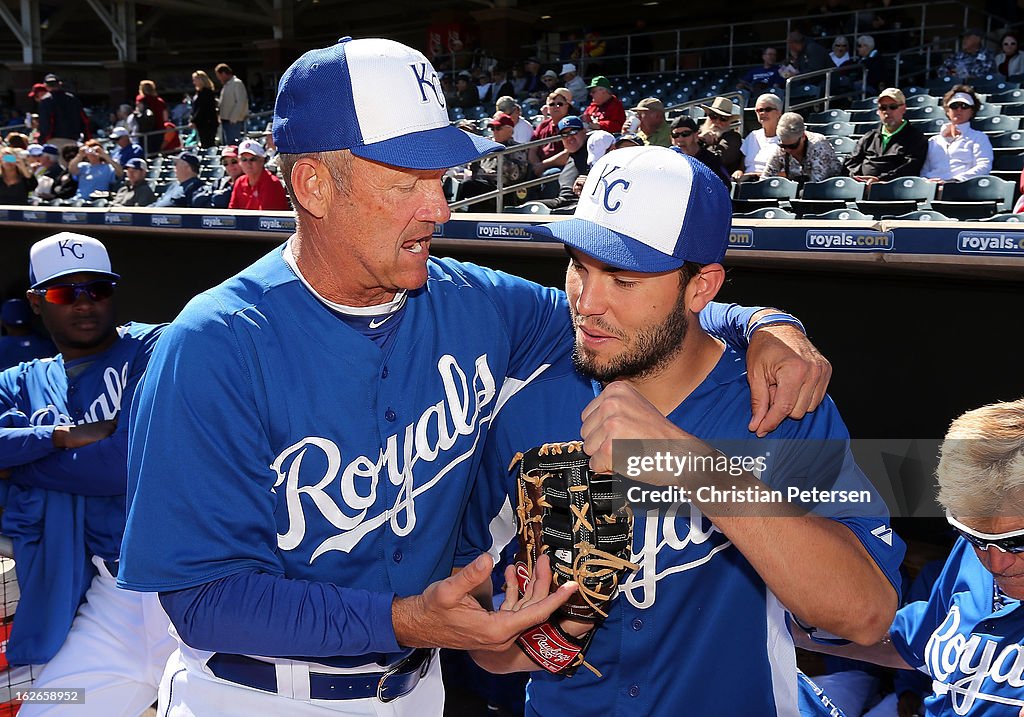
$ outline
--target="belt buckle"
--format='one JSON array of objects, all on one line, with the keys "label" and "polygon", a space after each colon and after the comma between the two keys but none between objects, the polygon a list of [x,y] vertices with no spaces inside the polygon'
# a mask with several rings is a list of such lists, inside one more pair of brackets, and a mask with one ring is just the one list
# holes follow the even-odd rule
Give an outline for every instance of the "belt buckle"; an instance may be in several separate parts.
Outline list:
[{"label": "belt buckle", "polygon": [[[376,692],[376,698],[383,703],[387,703],[395,700],[409,693],[386,698],[383,693],[386,681],[391,677],[401,672],[403,667],[418,656],[418,650],[415,650],[411,655],[395,663],[392,667],[385,671],[378,684]],[[425,676],[433,655],[433,650],[430,650],[427,655],[421,668],[418,670],[419,674],[417,681]]]}]

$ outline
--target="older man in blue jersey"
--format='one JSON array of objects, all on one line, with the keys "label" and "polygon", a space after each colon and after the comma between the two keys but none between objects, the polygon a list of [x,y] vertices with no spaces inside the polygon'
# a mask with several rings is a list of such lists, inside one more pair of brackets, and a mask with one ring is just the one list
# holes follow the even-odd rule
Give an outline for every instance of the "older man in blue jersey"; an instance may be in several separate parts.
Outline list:
[{"label": "older man in blue jersey", "polygon": [[166,616],[154,596],[119,591],[115,585],[126,512],[128,427],[122,416],[145,369],[162,325],[116,324],[114,295],[119,276],[113,271],[104,245],[92,237],[64,231],[35,243],[30,250],[30,307],[42,320],[59,352],[55,357],[22,363],[0,373],[0,470],[5,476],[2,531],[11,537],[22,596],[6,653],[11,664],[45,665],[33,688],[41,690],[78,690],[77,705],[26,702],[19,713],[35,717],[71,711],[84,717],[138,716],[155,701],[160,678],[173,646]]},{"label": "older man in blue jersey", "polygon": [[[573,677],[536,671],[527,690],[529,715],[572,714],[580,704],[601,705],[609,714],[751,716],[796,715],[800,708],[794,646],[787,629],[787,615],[846,639],[869,644],[885,630],[898,604],[898,570],[904,548],[887,527],[888,512],[848,454],[847,431],[829,398],[801,421],[785,420],[763,440],[750,432],[746,415],[750,397],[744,355],[704,331],[697,317],[721,288],[730,221],[729,193],[706,165],[662,147],[617,150],[594,165],[573,219],[532,228],[534,233],[562,240],[570,257],[565,287],[575,327],[575,352],[516,388],[493,419],[483,466],[489,479],[478,482],[476,506],[491,504],[491,511],[468,519],[459,564],[480,550],[499,551],[512,536],[506,495],[482,496],[508,479],[508,465],[516,453],[540,444],[583,439],[593,470],[610,473],[613,439],[666,439],[697,456],[766,458],[756,477],[749,472],[655,469],[635,479],[682,490],[674,503],[637,503],[631,561],[641,567],[625,579],[607,619],[594,632],[585,658],[602,676],[580,669]],[[790,505],[753,506],[738,497],[804,487],[806,479],[835,491],[863,490],[876,504],[862,512],[826,505],[811,514]],[[540,669],[516,645],[503,652],[474,654],[483,667],[498,672]],[[559,628],[580,637],[595,625],[560,619]],[[502,610],[519,609],[517,595],[509,595]]]},{"label": "older man in blue jersey", "polygon": [[[166,673],[160,709],[174,715],[329,714],[433,715],[442,712],[443,694],[434,648],[503,649],[525,628],[546,618],[573,587],[515,614],[485,612],[469,594],[490,577],[492,562],[484,555],[452,577],[456,538],[482,455],[483,439],[500,396],[572,346],[565,295],[512,276],[428,254],[434,227],[451,216],[440,183],[447,168],[474,160],[499,146],[450,126],[438,76],[422,54],[391,40],[343,38],[337,45],[307,52],[281,77],[273,127],[280,165],[297,217],[296,235],[235,277],[193,299],[163,335],[133,407],[129,472],[136,483],[126,530],[120,586],[159,593],[180,641]],[[792,388],[781,414],[806,411],[823,391],[820,381]],[[765,404],[753,420],[762,430],[772,419]],[[739,313],[741,335],[751,314]]]},{"label": "older man in blue jersey", "polygon": [[871,646],[831,646],[804,640],[801,646],[896,668],[921,670],[933,679],[933,693],[925,698],[919,713],[928,717],[979,717],[1024,715],[1024,552],[1024,400],[987,405],[967,412],[952,422],[943,442],[938,469],[938,501],[946,511],[948,521],[960,536],[927,600],[910,603],[899,610],[885,638]]}]

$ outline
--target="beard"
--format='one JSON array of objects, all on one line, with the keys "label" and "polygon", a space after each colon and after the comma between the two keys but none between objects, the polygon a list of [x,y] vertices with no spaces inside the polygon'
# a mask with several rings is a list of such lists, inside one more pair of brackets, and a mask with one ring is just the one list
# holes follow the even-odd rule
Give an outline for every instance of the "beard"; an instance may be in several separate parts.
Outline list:
[{"label": "beard", "polygon": [[[605,365],[599,365],[597,357],[594,353],[580,347],[578,343],[574,346],[572,358],[577,371],[587,377],[605,384],[621,379],[641,379],[657,374],[680,352],[687,330],[685,303],[685,291],[680,290],[676,303],[668,315],[661,323],[646,326],[636,331],[629,344],[622,353],[609,359]],[[594,326],[621,339],[625,338],[622,333],[598,321],[592,322]],[[575,327],[578,315],[570,305],[570,311]]]}]

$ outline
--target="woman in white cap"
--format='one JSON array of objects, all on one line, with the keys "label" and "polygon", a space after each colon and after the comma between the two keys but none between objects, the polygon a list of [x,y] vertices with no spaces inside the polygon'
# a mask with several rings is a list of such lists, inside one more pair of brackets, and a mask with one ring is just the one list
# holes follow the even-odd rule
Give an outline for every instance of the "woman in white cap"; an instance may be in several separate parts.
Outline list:
[{"label": "woman in white cap", "polygon": [[993,152],[991,144],[986,134],[973,128],[970,123],[980,107],[980,101],[971,86],[960,84],[951,88],[943,98],[943,106],[950,123],[943,126],[941,131],[929,139],[928,154],[921,176],[937,181],[960,181],[989,174],[993,165]]},{"label": "woman in white cap", "polygon": [[760,127],[750,132],[743,141],[740,149],[745,163],[742,169],[734,171],[732,176],[736,181],[753,180],[759,179],[767,163],[775,153],[779,140],[776,134],[776,129],[783,110],[782,100],[774,94],[766,93],[759,96],[755,102],[754,108]]}]

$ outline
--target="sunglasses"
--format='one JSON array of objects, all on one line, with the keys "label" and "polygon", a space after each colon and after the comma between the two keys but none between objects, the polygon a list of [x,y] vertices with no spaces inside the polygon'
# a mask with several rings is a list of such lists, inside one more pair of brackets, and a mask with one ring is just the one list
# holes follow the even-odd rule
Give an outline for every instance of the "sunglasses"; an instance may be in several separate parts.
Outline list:
[{"label": "sunglasses", "polygon": [[712,120],[722,122],[729,121],[733,120],[732,119],[731,115],[728,116],[711,113],[709,116]]},{"label": "sunglasses", "polygon": [[575,129],[570,131],[560,133],[560,137],[570,137],[578,134],[583,131],[579,129]]},{"label": "sunglasses", "polygon": [[550,102],[546,104],[550,107],[559,107],[566,106],[567,103],[563,102]]},{"label": "sunglasses", "polygon": [[686,138],[692,136],[695,132],[691,130],[683,130],[685,131],[674,132],[670,133],[672,138]]},{"label": "sunglasses", "polygon": [[1000,534],[988,534],[975,531],[958,521],[947,511],[946,518],[949,524],[963,537],[975,547],[986,552],[990,547],[994,547],[1004,553],[1020,554],[1024,552],[1024,529]]},{"label": "sunglasses", "polygon": [[57,284],[44,288],[30,290],[36,295],[43,297],[47,303],[58,305],[70,305],[75,303],[80,295],[85,294],[94,302],[99,302],[110,298],[114,293],[116,282],[102,279],[81,283]]},{"label": "sunglasses", "polygon": [[222,162],[223,166],[238,164],[240,160],[236,159],[229,159]]},{"label": "sunglasses", "polygon": [[780,142],[779,144],[780,148],[792,150],[797,148],[801,145],[802,137],[794,142],[790,143],[784,143]]},{"label": "sunglasses", "polygon": [[777,110],[773,107],[767,107],[763,108],[755,108],[755,113],[760,114],[765,113],[769,113]]},{"label": "sunglasses", "polygon": [[948,109],[959,110],[965,110],[969,108],[969,105],[963,102],[953,102],[948,105]]},{"label": "sunglasses", "polygon": [[879,104],[879,110],[886,111],[894,111],[903,105],[899,104]]}]

